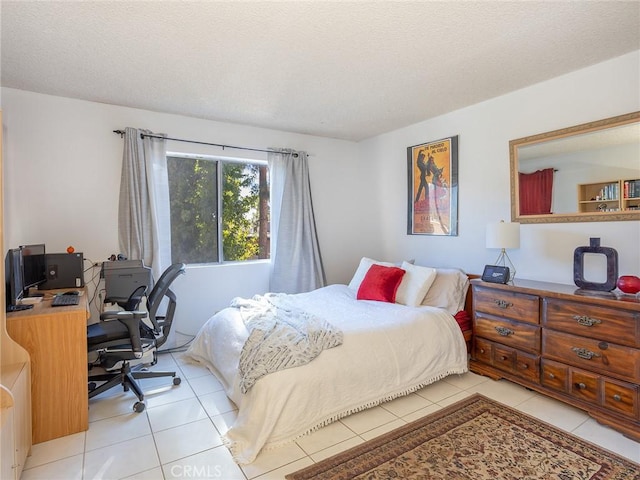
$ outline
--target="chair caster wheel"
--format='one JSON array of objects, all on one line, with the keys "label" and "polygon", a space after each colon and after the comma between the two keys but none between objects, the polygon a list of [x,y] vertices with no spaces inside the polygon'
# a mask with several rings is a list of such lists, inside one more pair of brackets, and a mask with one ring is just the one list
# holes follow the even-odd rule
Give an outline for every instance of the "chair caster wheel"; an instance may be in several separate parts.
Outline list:
[{"label": "chair caster wheel", "polygon": [[95,382],[89,382],[88,384],[88,388],[89,392],[90,392],[96,389],[97,385]]},{"label": "chair caster wheel", "polygon": [[181,382],[181,378],[179,377],[174,377],[173,380],[173,385],[177,385],[176,386],[180,384]]},{"label": "chair caster wheel", "polygon": [[143,402],[136,402],[133,406],[133,410],[138,413],[140,413],[144,411],[146,406],[145,405]]}]

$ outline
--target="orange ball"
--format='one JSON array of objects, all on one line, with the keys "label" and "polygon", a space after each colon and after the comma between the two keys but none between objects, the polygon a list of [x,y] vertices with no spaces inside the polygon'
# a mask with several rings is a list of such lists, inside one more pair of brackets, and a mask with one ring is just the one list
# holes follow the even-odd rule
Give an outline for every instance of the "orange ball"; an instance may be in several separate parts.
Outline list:
[{"label": "orange ball", "polygon": [[70,254],[74,253],[75,250],[73,246],[69,246],[68,248],[67,246],[66,252]]}]

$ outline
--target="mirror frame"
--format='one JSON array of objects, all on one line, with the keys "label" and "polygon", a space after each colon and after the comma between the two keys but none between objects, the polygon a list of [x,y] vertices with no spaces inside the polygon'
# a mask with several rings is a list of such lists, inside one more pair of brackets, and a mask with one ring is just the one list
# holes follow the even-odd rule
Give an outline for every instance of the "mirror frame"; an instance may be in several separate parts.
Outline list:
[{"label": "mirror frame", "polygon": [[618,116],[561,129],[512,140],[509,142],[510,160],[511,221],[526,224],[549,223],[591,222],[614,221],[623,221],[640,220],[640,210],[612,212],[582,213],[581,212],[562,214],[519,215],[518,148],[558,139],[640,122],[640,111]]}]

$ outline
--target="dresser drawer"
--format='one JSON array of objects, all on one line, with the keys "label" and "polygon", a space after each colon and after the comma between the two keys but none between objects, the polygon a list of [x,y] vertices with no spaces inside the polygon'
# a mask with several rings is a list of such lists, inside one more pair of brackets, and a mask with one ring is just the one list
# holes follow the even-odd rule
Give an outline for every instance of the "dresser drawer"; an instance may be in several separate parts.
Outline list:
[{"label": "dresser drawer", "polygon": [[598,404],[599,396],[599,376],[593,373],[572,369],[570,369],[570,394],[574,397],[593,404]]},{"label": "dresser drawer", "polygon": [[538,325],[539,321],[540,304],[538,296],[483,287],[475,286],[473,293],[474,308],[476,312],[482,312],[498,316]]},{"label": "dresser drawer", "polygon": [[539,382],[540,372],[540,357],[536,355],[532,355],[521,351],[516,351],[513,374],[526,379],[537,384]]},{"label": "dresser drawer", "polygon": [[563,364],[551,361],[543,358],[541,361],[541,383],[546,387],[551,388],[560,392],[565,393],[568,391],[569,367]]},{"label": "dresser drawer", "polygon": [[526,353],[504,345],[479,338],[476,338],[476,360],[490,365],[496,368],[535,383],[539,382],[539,377],[540,371],[539,367],[540,361],[538,356]]},{"label": "dresser drawer", "polygon": [[491,342],[485,340],[474,336],[474,347],[473,351],[474,359],[479,362],[491,365],[492,361],[492,346]]},{"label": "dresser drawer", "polygon": [[512,372],[515,361],[516,354],[514,349],[503,345],[497,344],[493,344],[493,365],[502,370]]},{"label": "dresser drawer", "polygon": [[607,408],[629,416],[636,419],[640,417],[639,412],[639,386],[609,379],[603,379],[603,405]]},{"label": "dresser drawer", "polygon": [[640,379],[640,350],[615,344],[570,334],[543,329],[542,340],[542,355],[547,358],[601,373],[621,379],[637,383]]},{"label": "dresser drawer", "polygon": [[590,404],[600,406],[635,420],[639,418],[640,386],[617,380],[591,372],[548,360],[541,359],[541,382],[543,386]]},{"label": "dresser drawer", "polygon": [[477,312],[474,321],[474,335],[485,338],[516,348],[535,353],[540,352],[540,343],[541,331],[540,327],[526,323],[518,322]]},{"label": "dresser drawer", "polygon": [[543,302],[542,323],[544,327],[593,338],[633,347],[640,347],[640,314],[629,310],[609,308],[556,299],[546,298]]}]

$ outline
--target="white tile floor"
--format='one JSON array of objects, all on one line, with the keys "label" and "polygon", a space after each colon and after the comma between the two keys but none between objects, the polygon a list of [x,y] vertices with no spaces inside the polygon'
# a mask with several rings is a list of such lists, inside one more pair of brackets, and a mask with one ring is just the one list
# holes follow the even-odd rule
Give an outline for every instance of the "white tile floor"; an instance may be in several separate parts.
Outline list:
[{"label": "white tile floor", "polygon": [[148,479],[157,480],[178,478],[254,479],[283,479],[284,475],[309,465],[439,409],[476,392],[511,406],[640,463],[640,445],[589,418],[585,413],[506,381],[496,382],[471,373],[451,376],[409,395],[345,418],[282,448],[262,453],[253,464],[240,467],[235,464],[219,437],[235,419],[235,407],[226,397],[218,381],[203,367],[190,364],[179,354],[164,354],[155,369],[177,370],[184,380],[179,387],[163,387],[171,382],[166,379],[144,380],[143,386],[147,392],[147,409],[139,414],[131,411],[135,396],[116,389],[90,401],[90,425],[88,431],[34,445],[21,480],[42,479],[87,480],[110,479]]}]

